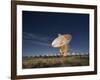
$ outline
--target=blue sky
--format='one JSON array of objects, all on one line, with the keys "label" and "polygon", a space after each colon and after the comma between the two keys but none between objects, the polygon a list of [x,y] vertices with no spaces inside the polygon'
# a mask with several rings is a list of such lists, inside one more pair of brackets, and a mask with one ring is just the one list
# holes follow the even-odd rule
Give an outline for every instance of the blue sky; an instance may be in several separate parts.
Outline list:
[{"label": "blue sky", "polygon": [[[59,53],[59,49],[53,48],[51,45],[52,41],[57,37],[59,33],[62,34],[70,34],[72,35],[72,39],[70,43],[70,49],[74,50],[75,50],[80,53],[83,52],[88,52],[89,50],[89,14],[84,14],[68,13],[61,13],[45,12],[41,12],[27,11],[23,11],[22,14],[22,18],[23,34],[22,34],[23,36],[22,41],[23,39],[22,44],[22,52],[23,56],[24,56],[28,55],[26,56],[38,55],[53,54],[57,54]],[[71,52],[70,50],[68,51]]]}]

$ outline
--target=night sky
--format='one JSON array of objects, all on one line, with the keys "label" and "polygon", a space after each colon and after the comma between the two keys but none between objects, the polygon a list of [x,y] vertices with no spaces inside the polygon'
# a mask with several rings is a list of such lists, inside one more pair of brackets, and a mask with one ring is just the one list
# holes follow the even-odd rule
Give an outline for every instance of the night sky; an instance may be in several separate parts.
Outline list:
[{"label": "night sky", "polygon": [[38,55],[42,55],[49,54],[49,55],[53,54],[57,54],[59,53],[59,49],[53,48],[51,45],[52,41],[57,37],[59,33],[62,34],[70,34],[72,35],[72,39],[70,43],[70,47],[69,51],[70,53],[74,51],[74,50],[79,53],[85,53],[89,51],[89,14],[85,14],[71,13],[63,13],[43,12],[27,11],[23,11],[22,14],[22,22],[23,30],[22,47],[22,52],[23,56],[29,56]]}]

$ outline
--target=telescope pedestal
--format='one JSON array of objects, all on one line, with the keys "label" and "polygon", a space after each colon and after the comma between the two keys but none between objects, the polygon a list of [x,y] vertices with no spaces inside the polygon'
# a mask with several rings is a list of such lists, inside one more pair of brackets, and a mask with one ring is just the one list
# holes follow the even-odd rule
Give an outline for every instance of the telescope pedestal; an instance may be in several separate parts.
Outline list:
[{"label": "telescope pedestal", "polygon": [[59,49],[61,57],[62,56],[67,56],[67,54],[69,46],[67,45],[63,45],[65,46],[61,46]]}]

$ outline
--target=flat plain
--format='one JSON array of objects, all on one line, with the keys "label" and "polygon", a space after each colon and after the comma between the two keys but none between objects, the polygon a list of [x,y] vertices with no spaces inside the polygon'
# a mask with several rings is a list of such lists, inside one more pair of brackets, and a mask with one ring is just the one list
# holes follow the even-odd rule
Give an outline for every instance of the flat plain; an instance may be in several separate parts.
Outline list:
[{"label": "flat plain", "polygon": [[79,66],[89,66],[89,59],[88,55],[80,55],[82,56],[78,55],[73,55],[71,56],[62,57],[60,56],[33,56],[27,57],[29,56],[24,56],[22,59],[22,65],[23,69],[34,68],[41,68],[56,67],[64,67]]}]

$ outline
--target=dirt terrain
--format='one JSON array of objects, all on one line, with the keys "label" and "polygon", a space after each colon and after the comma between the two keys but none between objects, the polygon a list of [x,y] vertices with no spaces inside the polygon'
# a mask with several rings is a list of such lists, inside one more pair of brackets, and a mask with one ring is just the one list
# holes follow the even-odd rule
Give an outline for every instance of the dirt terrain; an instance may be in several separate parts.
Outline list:
[{"label": "dirt terrain", "polygon": [[88,55],[83,55],[79,56],[78,54],[78,56],[74,55],[72,56],[63,57],[57,56],[37,56],[39,57],[35,56],[27,57],[28,56],[23,57],[22,64],[23,69],[34,68],[41,68],[56,67],[64,67],[79,66],[88,66],[89,64],[89,59]]}]

